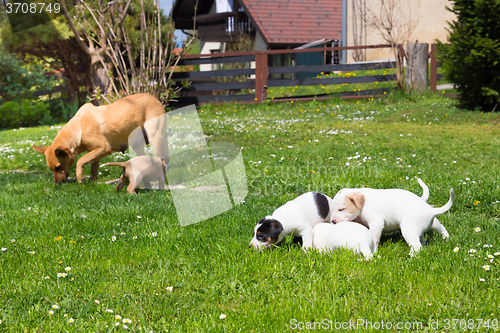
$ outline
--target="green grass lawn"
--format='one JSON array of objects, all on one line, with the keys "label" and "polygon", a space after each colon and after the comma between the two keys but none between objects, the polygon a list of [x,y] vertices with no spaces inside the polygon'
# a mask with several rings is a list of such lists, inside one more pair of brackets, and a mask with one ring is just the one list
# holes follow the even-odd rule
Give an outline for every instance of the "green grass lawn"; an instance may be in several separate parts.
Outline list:
[{"label": "green grass lawn", "polygon": [[[382,324],[389,331],[403,331],[395,327],[399,322],[411,331],[499,331],[500,322],[500,252],[500,193],[498,153],[500,149],[499,114],[462,111],[453,100],[437,96],[427,96],[412,102],[385,100],[344,102],[337,100],[302,103],[208,106],[198,107],[204,131],[210,141],[234,143],[241,146],[246,168],[249,191],[244,203],[216,217],[185,227],[180,227],[170,191],[138,191],[137,195],[119,192],[103,181],[119,178],[120,170],[116,167],[102,168],[98,182],[79,184],[73,181],[56,187],[43,156],[32,149],[31,145],[50,144],[58,128],[37,127],[0,132],[0,332],[244,332],[317,331],[336,329],[374,331]],[[356,254],[343,250],[321,255],[315,251],[304,252],[288,238],[275,249],[259,253],[248,248],[256,222],[287,201],[307,191],[320,191],[331,196],[344,187],[402,188],[422,195],[416,177],[422,178],[430,188],[430,205],[441,206],[447,202],[450,188],[455,189],[456,199],[451,210],[439,218],[452,237],[446,241],[433,232],[426,235],[427,244],[417,258],[410,258],[408,245],[397,233],[385,236],[373,261],[366,261]],[[102,161],[127,160],[127,155],[115,154]]]}]

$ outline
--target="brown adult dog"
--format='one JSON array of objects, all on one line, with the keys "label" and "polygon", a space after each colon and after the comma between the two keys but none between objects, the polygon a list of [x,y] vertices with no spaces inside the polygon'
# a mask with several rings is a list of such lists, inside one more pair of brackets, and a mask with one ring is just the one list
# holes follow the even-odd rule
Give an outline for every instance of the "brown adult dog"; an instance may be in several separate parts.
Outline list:
[{"label": "brown adult dog", "polygon": [[136,194],[135,190],[140,183],[143,182],[146,189],[151,189],[151,182],[158,181],[158,189],[166,189],[165,178],[165,170],[166,166],[163,160],[156,157],[146,156],[139,156],[124,162],[112,162],[103,164],[102,166],[119,166],[123,168],[121,176],[116,186],[117,191],[120,191],[128,182],[127,193]]},{"label": "brown adult dog", "polygon": [[[84,165],[91,163],[91,180],[95,180],[98,174],[99,160],[109,155],[113,152],[124,151],[129,147],[129,136],[135,129],[137,134],[141,134],[140,127],[145,134],[141,144],[151,142],[155,156],[162,158],[168,163],[168,146],[165,140],[166,118],[160,116],[165,113],[163,105],[155,98],[148,94],[138,94],[125,97],[111,104],[97,107],[89,103],[83,105],[71,120],[60,130],[50,146],[33,146],[34,149],[44,154],[49,168],[53,173],[55,183],[58,184],[67,180],[70,168],[80,153],[89,152],[78,160],[76,170],[76,177],[79,183],[84,180]],[[133,145],[134,149],[141,156],[140,147],[141,140],[135,140],[138,146]]]}]

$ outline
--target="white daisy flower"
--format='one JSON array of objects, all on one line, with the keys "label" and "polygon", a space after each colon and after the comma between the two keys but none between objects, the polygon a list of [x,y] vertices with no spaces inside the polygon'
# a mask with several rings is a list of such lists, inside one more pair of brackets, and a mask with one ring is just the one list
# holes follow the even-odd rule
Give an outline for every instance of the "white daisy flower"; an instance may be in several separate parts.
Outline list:
[{"label": "white daisy flower", "polygon": [[476,227],[474,230],[477,232],[480,232],[481,230],[481,228],[480,227]]},{"label": "white daisy flower", "polygon": [[171,292],[172,290],[173,292],[173,286],[170,286],[166,288],[166,290]]},{"label": "white daisy flower", "polygon": [[490,270],[490,266],[489,265],[485,265],[481,267],[483,267],[483,269],[488,270]]},{"label": "white daisy flower", "polygon": [[453,250],[453,252],[458,252],[459,251],[459,247],[455,247]]},{"label": "white daisy flower", "polygon": [[226,318],[226,315],[225,314],[221,314],[219,317],[221,320]]}]

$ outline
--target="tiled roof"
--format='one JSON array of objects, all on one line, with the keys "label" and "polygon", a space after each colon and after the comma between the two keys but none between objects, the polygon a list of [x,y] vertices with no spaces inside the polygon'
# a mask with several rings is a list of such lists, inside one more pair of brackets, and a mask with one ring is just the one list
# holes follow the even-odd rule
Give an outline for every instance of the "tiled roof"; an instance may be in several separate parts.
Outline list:
[{"label": "tiled roof", "polygon": [[268,45],[283,44],[293,44],[300,45],[323,39],[340,39],[342,30],[342,0],[239,0],[247,13],[253,20]]}]

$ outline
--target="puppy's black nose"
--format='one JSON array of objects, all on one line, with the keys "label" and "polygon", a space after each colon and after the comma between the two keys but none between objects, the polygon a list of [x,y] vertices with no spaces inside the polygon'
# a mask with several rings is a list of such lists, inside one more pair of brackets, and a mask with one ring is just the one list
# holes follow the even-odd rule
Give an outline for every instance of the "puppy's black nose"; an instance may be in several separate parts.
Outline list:
[{"label": "puppy's black nose", "polygon": [[336,224],[337,223],[336,220],[332,220],[331,223]]},{"label": "puppy's black nose", "polygon": [[253,245],[249,244],[249,248],[252,248],[252,246]]}]

